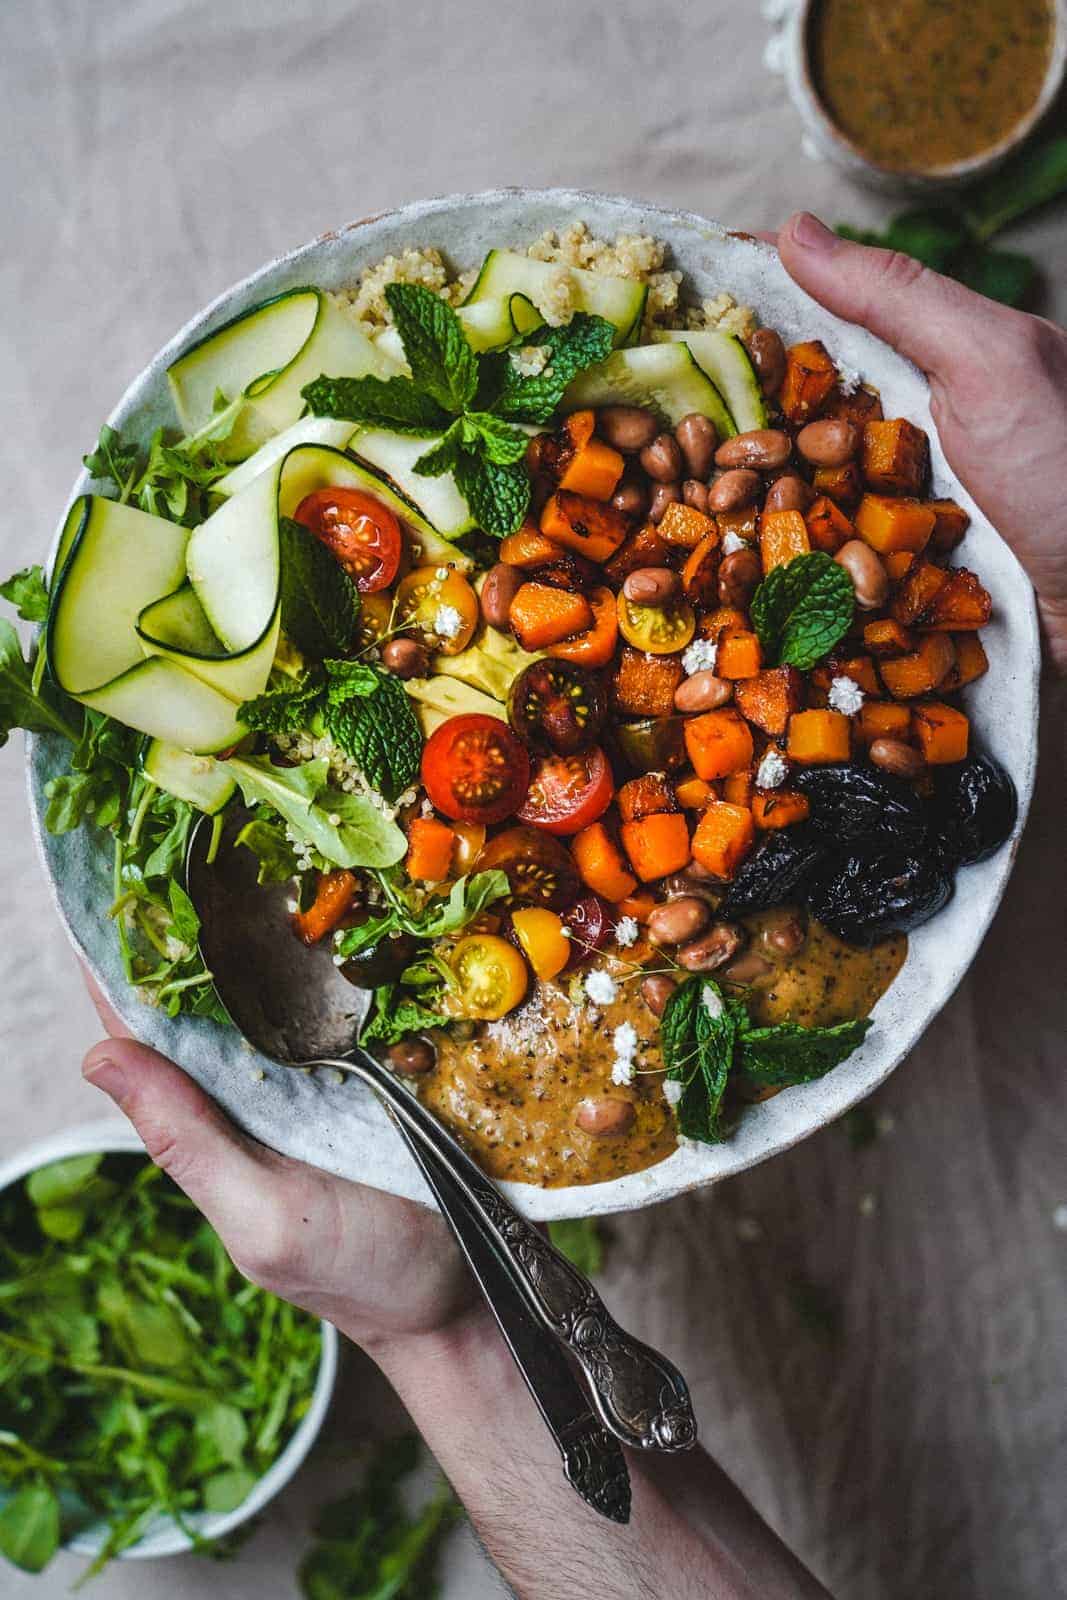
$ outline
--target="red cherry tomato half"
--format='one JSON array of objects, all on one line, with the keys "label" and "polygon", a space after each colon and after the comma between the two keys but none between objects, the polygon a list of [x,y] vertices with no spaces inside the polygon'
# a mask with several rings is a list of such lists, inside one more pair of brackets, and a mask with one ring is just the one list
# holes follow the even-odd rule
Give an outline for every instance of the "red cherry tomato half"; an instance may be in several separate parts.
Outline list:
[{"label": "red cherry tomato half", "polygon": [[570,931],[571,950],[566,970],[573,970],[588,961],[607,944],[614,930],[614,919],[608,907],[593,893],[579,900],[560,914],[563,922]]},{"label": "red cherry tomato half", "polygon": [[501,720],[489,715],[467,714],[450,718],[436,729],[424,747],[421,768],[422,782],[434,807],[455,821],[497,823],[514,814],[526,794],[529,782],[529,758],[522,743]]},{"label": "red cherry tomato half", "polygon": [[550,756],[541,761],[534,771],[526,798],[516,815],[522,820],[553,834],[568,835],[576,833],[593,822],[607,809],[614,795],[614,782],[610,766],[604,753],[598,746],[573,756]]},{"label": "red cherry tomato half", "polygon": [[391,510],[372,496],[355,489],[339,487],[319,489],[307,495],[296,509],[295,520],[307,527],[330,551],[353,580],[361,593],[373,593],[388,587],[396,577],[403,549],[399,522]]}]

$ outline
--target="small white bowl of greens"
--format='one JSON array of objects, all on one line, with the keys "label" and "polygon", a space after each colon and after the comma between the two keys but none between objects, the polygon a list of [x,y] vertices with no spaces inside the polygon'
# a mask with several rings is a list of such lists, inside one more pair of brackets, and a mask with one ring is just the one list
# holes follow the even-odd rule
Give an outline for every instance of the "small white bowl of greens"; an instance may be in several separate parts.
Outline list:
[{"label": "small white bowl of greens", "polygon": [[42,1570],[60,1547],[89,1559],[92,1574],[113,1558],[151,1558],[188,1552],[220,1540],[257,1515],[297,1472],[321,1430],[335,1386],[339,1340],[335,1329],[241,1279],[213,1230],[180,1191],[149,1161],[137,1136],[123,1125],[104,1121],[61,1132],[0,1165],[0,1557],[31,1573]]}]

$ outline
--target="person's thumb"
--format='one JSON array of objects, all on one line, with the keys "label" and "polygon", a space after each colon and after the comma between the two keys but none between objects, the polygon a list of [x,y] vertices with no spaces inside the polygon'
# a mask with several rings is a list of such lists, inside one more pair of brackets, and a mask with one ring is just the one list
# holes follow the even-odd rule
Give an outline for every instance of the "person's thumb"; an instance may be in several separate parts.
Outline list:
[{"label": "person's thumb", "polygon": [[858,244],[838,237],[808,212],[795,214],[777,235],[780,258],[793,279],[822,305],[844,319],[868,328],[928,373],[944,377],[983,359],[975,346],[975,326],[989,327],[989,317],[1013,315],[958,283],[935,272],[901,252]]}]

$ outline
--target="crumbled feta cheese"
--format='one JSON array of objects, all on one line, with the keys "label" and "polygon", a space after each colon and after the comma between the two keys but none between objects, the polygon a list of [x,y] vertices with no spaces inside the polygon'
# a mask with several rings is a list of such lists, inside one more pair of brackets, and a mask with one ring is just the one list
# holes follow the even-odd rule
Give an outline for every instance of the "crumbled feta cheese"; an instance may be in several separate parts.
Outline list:
[{"label": "crumbled feta cheese", "polygon": [[606,972],[601,969],[595,969],[586,976],[584,983],[584,989],[588,999],[597,1005],[609,1005],[617,996],[617,985],[614,979]]},{"label": "crumbled feta cheese", "polygon": [[612,1083],[625,1085],[632,1082],[634,1071],[634,1064],[638,1048],[638,1035],[632,1023],[624,1022],[614,1029],[613,1040],[615,1059],[612,1072]]},{"label": "crumbled feta cheese", "polygon": [[694,640],[685,650],[682,655],[682,663],[685,673],[690,676],[703,670],[714,671],[717,655],[717,644],[712,640],[700,638]]},{"label": "crumbled feta cheese", "polygon": [[864,692],[856,681],[849,676],[841,675],[832,679],[828,695],[828,703],[831,709],[849,716],[854,715],[860,711],[865,699]]},{"label": "crumbled feta cheese", "polygon": [[837,382],[841,393],[847,396],[854,394],[861,384],[862,380],[860,372],[855,369],[839,366],[837,370]]},{"label": "crumbled feta cheese", "polygon": [[680,1102],[684,1094],[685,1086],[681,1081],[667,1078],[662,1082],[663,1094],[669,1105],[676,1107]]},{"label": "crumbled feta cheese", "polygon": [[728,530],[723,538],[721,546],[721,555],[726,556],[748,548],[748,543],[732,530]]},{"label": "crumbled feta cheese", "polygon": [[764,754],[756,773],[756,784],[758,788],[771,789],[779,787],[785,780],[788,770],[786,761],[777,749],[770,745]]},{"label": "crumbled feta cheese", "polygon": [[716,1020],[722,1016],[725,1010],[724,1003],[720,995],[709,985],[705,985],[702,992],[702,1003],[705,1010],[712,1019]]},{"label": "crumbled feta cheese", "polygon": [[620,947],[626,948],[634,944],[639,936],[639,924],[633,916],[623,916],[616,922],[615,933],[616,940]]},{"label": "crumbled feta cheese", "polygon": [[434,621],[433,630],[438,637],[445,639],[453,639],[459,634],[463,626],[463,620],[460,612],[456,607],[446,604],[440,606],[437,610]]}]

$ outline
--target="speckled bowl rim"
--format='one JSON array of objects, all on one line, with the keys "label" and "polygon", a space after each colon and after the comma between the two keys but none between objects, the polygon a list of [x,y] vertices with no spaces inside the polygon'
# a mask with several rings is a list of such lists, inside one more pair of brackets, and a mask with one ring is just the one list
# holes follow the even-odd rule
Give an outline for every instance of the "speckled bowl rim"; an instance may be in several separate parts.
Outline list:
[{"label": "speckled bowl rim", "polygon": [[[775,1155],[837,1118],[879,1086],[906,1056],[962,979],[1003,896],[1032,794],[1036,761],[1040,647],[1032,589],[1018,562],[947,467],[929,412],[927,385],[919,371],[865,330],[833,317],[789,280],[772,247],[692,213],[581,190],[505,188],[420,201],[352,223],[272,261],[215,298],[170,340],[128,388],[109,419],[117,427],[134,420],[143,432],[174,420],[165,383],[166,366],[193,340],[270,293],[309,280],[332,288],[403,245],[439,244],[460,268],[474,263],[486,242],[516,243],[583,218],[595,234],[650,233],[667,241],[699,293],[728,288],[790,338],[823,337],[840,363],[853,366],[882,389],[888,403],[929,430],[936,491],[956,497],[973,515],[967,551],[994,591],[998,607],[987,633],[993,668],[970,692],[969,710],[1015,780],[1021,804],[1011,845],[982,866],[961,872],[955,898],[936,921],[915,933],[903,972],[874,1009],[875,1028],[857,1055],[821,1080],[785,1092],[748,1110],[731,1139],[721,1145],[682,1148],[654,1167],[607,1182],[546,1189],[525,1182],[500,1185],[522,1212],[536,1220],[632,1210],[731,1176]],[[27,777],[35,838],[67,936],[130,1032],[177,1059],[250,1134],[276,1149],[353,1180],[432,1204],[429,1194],[378,1105],[360,1085],[289,1072],[247,1051],[231,1032],[202,1019],[171,1019],[144,1006],[124,982],[103,911],[99,863],[90,834],[51,836],[43,831],[44,784],[53,770],[55,741],[37,736],[28,741]],[[89,486],[84,471],[73,488],[75,496]]]}]

